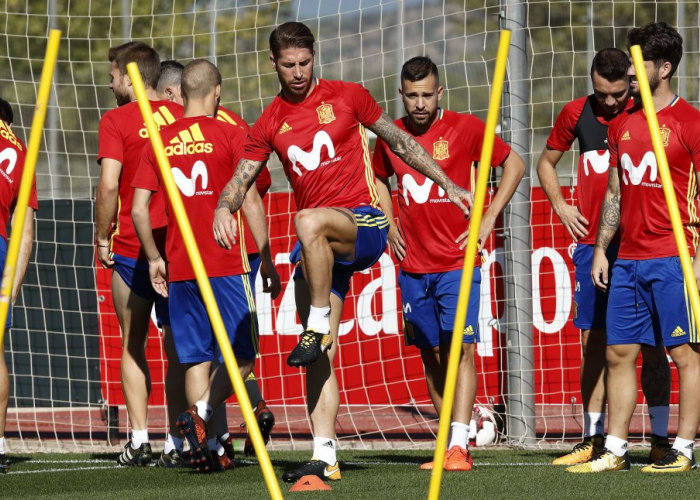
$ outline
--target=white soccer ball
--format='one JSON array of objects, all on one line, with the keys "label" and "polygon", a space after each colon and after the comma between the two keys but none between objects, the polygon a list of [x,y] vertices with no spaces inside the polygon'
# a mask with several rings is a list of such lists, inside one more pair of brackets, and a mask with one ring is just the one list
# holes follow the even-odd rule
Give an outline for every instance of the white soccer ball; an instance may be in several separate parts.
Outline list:
[{"label": "white soccer ball", "polygon": [[469,439],[470,445],[479,447],[494,444],[497,437],[497,429],[494,415],[492,411],[482,406],[475,406],[470,424]]}]

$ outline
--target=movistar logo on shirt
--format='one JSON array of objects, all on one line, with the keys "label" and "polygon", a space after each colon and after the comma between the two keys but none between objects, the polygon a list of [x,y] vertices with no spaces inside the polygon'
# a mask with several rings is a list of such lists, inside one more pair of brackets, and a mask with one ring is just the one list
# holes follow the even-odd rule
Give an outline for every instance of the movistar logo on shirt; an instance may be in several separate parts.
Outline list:
[{"label": "movistar logo on shirt", "polygon": [[[208,184],[208,172],[205,164],[201,161],[197,161],[193,166],[188,178],[179,168],[173,167],[172,172],[175,182],[183,195],[189,197],[196,195],[213,195],[213,190],[207,190]],[[200,180],[201,189],[197,191],[197,180]]]},{"label": "movistar logo on shirt", "polygon": [[[310,152],[305,151],[296,145],[288,146],[287,155],[292,166],[292,170],[301,176],[302,172],[299,166],[303,167],[307,171],[313,171],[320,167],[339,161],[342,157],[336,157],[334,144],[328,133],[324,131],[320,131],[315,134],[312,149]],[[325,146],[329,160],[321,162],[321,151]]]},{"label": "movistar logo on shirt", "polygon": [[[661,184],[656,182],[658,171],[655,154],[649,150],[643,157],[639,165],[635,164],[626,152],[621,156],[620,161],[623,171],[623,182],[627,185],[631,184],[635,186],[641,185],[648,187],[660,188]],[[650,173],[648,178],[650,182],[642,182],[648,169]]]},{"label": "movistar logo on shirt", "polygon": [[[173,123],[176,121],[175,117],[171,114],[170,110],[165,106],[161,106],[153,113],[153,117],[155,122],[159,129],[163,127]],[[139,136],[144,139],[148,138],[148,133],[146,128],[144,124],[144,127],[139,130]]]},{"label": "movistar logo on shirt", "polygon": [[170,145],[165,147],[166,156],[171,156],[195,154],[203,153],[207,154],[213,152],[213,144],[206,142],[198,123],[195,123],[188,128],[182,131],[174,138],[170,141]]},{"label": "movistar logo on shirt", "polygon": [[603,174],[607,172],[609,168],[609,162],[610,154],[608,150],[605,150],[601,155],[601,151],[594,150],[592,151],[588,151],[583,154],[583,163],[585,176],[589,176],[589,167],[597,174]]},{"label": "movistar logo on shirt", "polygon": [[426,178],[423,184],[419,184],[411,174],[407,173],[403,175],[401,180],[402,184],[402,194],[405,201],[406,205],[410,205],[409,196],[409,192],[411,197],[417,204],[423,204],[427,202],[434,203],[449,202],[450,200],[445,195],[445,191],[439,187],[438,192],[439,198],[430,199],[430,194],[434,181],[428,178]]}]

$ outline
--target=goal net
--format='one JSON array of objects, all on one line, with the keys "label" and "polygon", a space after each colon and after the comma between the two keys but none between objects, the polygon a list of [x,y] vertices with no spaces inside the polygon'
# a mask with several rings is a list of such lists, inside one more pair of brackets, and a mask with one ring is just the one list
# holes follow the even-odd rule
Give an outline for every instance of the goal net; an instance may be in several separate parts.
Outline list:
[{"label": "goal net", "polygon": [[[309,0],[277,1],[249,0],[74,2],[67,0],[6,0],[0,7],[0,95],[15,108],[14,131],[23,139],[28,137],[48,30],[54,26],[64,31],[37,171],[39,206],[34,253],[4,346],[12,386],[7,431],[12,451],[33,448],[72,449],[118,443],[129,428],[119,381],[120,333],[111,302],[109,272],[96,267],[93,247],[94,194],[100,172],[96,160],[99,116],[116,105],[109,84],[108,48],[136,38],[156,47],[162,60],[206,58],[217,64],[223,76],[222,103],[252,124],[280,89],[268,59],[268,35],[280,23],[294,19],[308,24],[316,36],[316,77],[354,81],[365,85],[382,107],[394,117],[402,116],[398,76],[403,61],[417,55],[429,55],[438,65],[445,90],[442,107],[485,117],[499,32],[512,9],[507,3],[490,0]],[[515,228],[503,222],[486,247],[481,301],[477,404],[496,414],[499,429],[510,442],[527,442],[506,427],[512,398],[533,398],[536,444],[579,438],[582,432],[581,401],[578,379],[580,352],[579,332],[571,325],[573,285],[572,244],[533,177],[526,209],[530,209],[531,275],[517,277],[532,281],[532,341],[518,370],[532,380],[533,394],[511,394],[507,331],[523,327],[508,315],[507,287],[515,280],[507,271],[504,240]],[[429,399],[417,350],[404,346],[396,264],[388,251],[369,272],[356,274],[344,308],[336,366],[342,401],[337,427],[340,446],[379,447],[431,446],[437,431],[437,417]],[[530,85],[528,139],[522,154],[533,167],[559,111],[566,102],[590,92],[588,72],[594,51],[611,46],[623,48],[629,28],[659,19],[677,27],[684,38],[684,56],[675,83],[678,93],[696,106],[698,99],[698,46],[700,15],[696,1],[534,1],[528,2],[525,18],[517,20],[527,30],[526,71],[508,74],[509,82],[525,81]],[[305,376],[284,363],[301,330],[296,314],[288,255],[293,244],[294,201],[278,161],[270,164],[274,187],[266,198],[274,258],[284,282],[283,295],[273,302],[257,286],[261,356],[255,368],[267,403],[277,417],[271,447],[308,446],[311,431],[305,408]],[[148,349],[152,385],[148,426],[154,441],[167,430],[162,383],[166,365],[157,329],[152,325]],[[575,152],[566,154],[558,169],[565,198],[575,200]],[[644,404],[637,407],[632,430],[642,438],[649,434]],[[235,405],[229,405],[231,431],[242,422]],[[677,379],[674,372],[672,403],[677,405]]]}]

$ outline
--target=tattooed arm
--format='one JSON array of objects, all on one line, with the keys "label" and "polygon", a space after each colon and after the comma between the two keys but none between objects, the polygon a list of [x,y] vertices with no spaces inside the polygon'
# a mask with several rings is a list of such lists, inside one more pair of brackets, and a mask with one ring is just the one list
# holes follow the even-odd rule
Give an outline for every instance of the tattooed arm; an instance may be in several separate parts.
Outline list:
[{"label": "tattooed arm", "polygon": [[237,229],[237,224],[232,214],[241,208],[247,192],[249,188],[254,182],[256,177],[266,162],[262,161],[254,161],[243,158],[239,162],[233,176],[224,188],[220,196],[215,213],[213,228],[214,236],[218,244],[226,249],[230,249],[235,241],[235,237]]},{"label": "tattooed arm", "polygon": [[606,251],[610,243],[614,237],[620,225],[620,187],[618,173],[618,168],[609,168],[608,185],[602,204],[600,218],[594,251],[591,275],[594,283],[596,287],[607,292],[608,287],[609,265],[606,255]]},{"label": "tattooed arm", "polygon": [[453,183],[425,149],[419,144],[407,133],[396,126],[387,113],[383,113],[379,119],[369,128],[387,144],[392,151],[408,165],[435,182],[446,192],[450,200],[458,206],[467,215],[474,199],[471,194]]}]

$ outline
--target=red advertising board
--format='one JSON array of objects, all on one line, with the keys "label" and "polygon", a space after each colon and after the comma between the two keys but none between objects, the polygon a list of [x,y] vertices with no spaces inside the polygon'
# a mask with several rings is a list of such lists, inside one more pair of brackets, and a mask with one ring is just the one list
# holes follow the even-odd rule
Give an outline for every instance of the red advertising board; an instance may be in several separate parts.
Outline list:
[{"label": "red advertising board", "polygon": [[[338,382],[341,390],[341,404],[357,405],[404,405],[414,402],[429,402],[417,349],[403,345],[400,293],[396,285],[398,268],[389,251],[369,271],[355,274],[343,311],[339,341],[341,347],[336,362]],[[571,322],[574,285],[572,255],[574,244],[554,214],[541,189],[533,187],[531,201],[533,342],[536,403],[540,405],[570,405],[579,402],[580,333]],[[283,282],[283,293],[275,300],[262,293],[259,280],[256,296],[260,329],[261,359],[256,368],[267,401],[277,404],[304,405],[304,372],[286,365],[286,356],[296,344],[301,327],[296,314],[289,253],[295,241],[293,235],[294,200],[290,193],[272,193],[265,198],[269,216],[272,254]],[[480,329],[477,364],[479,375],[478,400],[502,402],[502,394],[507,393],[506,378],[505,338],[506,330],[504,283],[505,255],[498,228],[483,251]],[[98,269],[98,294],[100,299],[102,391],[109,404],[124,404],[119,375],[120,337],[109,291],[110,272]],[[158,331],[152,324],[148,353],[153,386],[151,404],[163,404],[163,378],[166,366]]]}]

